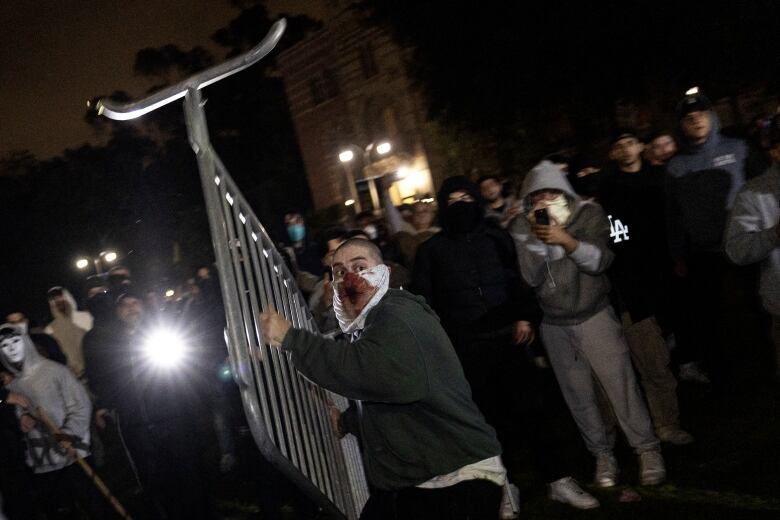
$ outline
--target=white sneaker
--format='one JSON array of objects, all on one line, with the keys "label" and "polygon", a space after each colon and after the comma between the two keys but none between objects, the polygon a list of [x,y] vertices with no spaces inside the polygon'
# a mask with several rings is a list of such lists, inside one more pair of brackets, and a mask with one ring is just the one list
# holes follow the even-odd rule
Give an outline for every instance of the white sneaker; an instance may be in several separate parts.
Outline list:
[{"label": "white sneaker", "polygon": [[616,486],[617,481],[618,469],[616,460],[611,453],[605,453],[597,456],[595,478],[595,484],[600,487],[604,488]]},{"label": "white sneaker", "polygon": [[656,485],[662,483],[666,478],[665,464],[660,451],[647,451],[640,454],[639,458],[640,474],[640,483],[643,485]]},{"label": "white sneaker", "polygon": [[567,504],[579,509],[591,509],[599,507],[600,503],[596,498],[584,491],[572,477],[565,477],[549,484],[549,499]]},{"label": "white sneaker", "polygon": [[681,364],[679,368],[679,376],[680,380],[702,384],[710,384],[710,380],[708,374],[695,362],[691,362],[689,363]]},{"label": "white sneaker", "polygon": [[673,445],[687,445],[693,443],[695,440],[693,436],[687,432],[679,428],[662,428],[657,433],[658,438],[663,442],[667,442]]},{"label": "white sneaker", "polygon": [[503,487],[503,491],[499,518],[502,520],[513,520],[519,518],[519,506],[520,502],[519,489],[515,485],[510,483],[507,481]]}]

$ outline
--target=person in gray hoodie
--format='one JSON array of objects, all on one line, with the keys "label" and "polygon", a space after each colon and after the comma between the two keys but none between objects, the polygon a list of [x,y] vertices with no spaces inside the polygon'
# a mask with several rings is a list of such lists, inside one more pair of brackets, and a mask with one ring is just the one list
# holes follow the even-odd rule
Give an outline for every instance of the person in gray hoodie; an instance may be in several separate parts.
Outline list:
[{"label": "person in gray hoodie", "polygon": [[741,265],[761,263],[760,286],[759,290],[763,304],[772,317],[772,336],[775,348],[776,362],[776,378],[780,379],[780,187],[780,114],[774,118],[770,135],[770,146],[769,153],[772,159],[772,165],[764,174],[749,181],[738,194],[728,220],[725,239],[725,249],[728,256],[734,263]]},{"label": "person in gray hoodie", "polygon": [[[114,518],[108,504],[71,457],[67,448],[71,447],[80,458],[89,456],[91,405],[86,389],[65,366],[44,358],[38,353],[31,339],[22,329],[10,324],[0,325],[0,361],[13,376],[13,380],[6,386],[10,391],[27,396],[31,404],[28,408],[17,407],[20,427],[26,438],[27,447],[26,462],[33,472],[36,491],[49,519],[63,518],[63,512],[73,512],[74,500],[87,510],[91,518]],[[55,435],[37,418],[37,414],[44,414],[60,430]]]},{"label": "person in gray hoodie", "polygon": [[[588,449],[596,458],[595,483],[603,488],[616,485],[618,469],[613,453],[613,441],[608,434],[598,406],[594,385],[594,376],[603,387],[628,442],[639,456],[641,484],[646,485],[658,484],[665,479],[666,473],[659,442],[656,437],[632,367],[628,347],[608,296],[610,285],[605,272],[615,257],[609,246],[609,221],[598,204],[581,200],[575,193],[560,167],[548,161],[543,161],[531,170],[524,180],[521,191],[523,213],[514,220],[510,228],[518,253],[520,271],[528,284],[534,288],[544,315],[540,330],[551,364],[565,399]],[[549,219],[549,226],[541,221],[544,215]]]}]

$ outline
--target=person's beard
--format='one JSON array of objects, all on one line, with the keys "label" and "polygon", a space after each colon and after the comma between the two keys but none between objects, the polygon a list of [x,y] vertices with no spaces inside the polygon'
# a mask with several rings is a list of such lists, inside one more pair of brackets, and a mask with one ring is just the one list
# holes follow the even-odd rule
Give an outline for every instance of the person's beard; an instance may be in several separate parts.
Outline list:
[{"label": "person's beard", "polygon": [[348,272],[344,276],[343,280],[338,285],[338,293],[345,309],[351,319],[355,319],[365,307],[377,291],[377,288],[372,286],[361,276],[352,272]]}]

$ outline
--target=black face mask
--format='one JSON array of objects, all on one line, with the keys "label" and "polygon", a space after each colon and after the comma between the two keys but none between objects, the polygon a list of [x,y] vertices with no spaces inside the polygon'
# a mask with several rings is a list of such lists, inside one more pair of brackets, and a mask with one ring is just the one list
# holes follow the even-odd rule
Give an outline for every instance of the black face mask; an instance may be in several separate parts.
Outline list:
[{"label": "black face mask", "polygon": [[444,228],[448,231],[459,233],[465,233],[473,230],[479,223],[481,216],[480,209],[476,202],[470,202],[460,201],[447,206],[444,212],[444,217],[443,222]]}]

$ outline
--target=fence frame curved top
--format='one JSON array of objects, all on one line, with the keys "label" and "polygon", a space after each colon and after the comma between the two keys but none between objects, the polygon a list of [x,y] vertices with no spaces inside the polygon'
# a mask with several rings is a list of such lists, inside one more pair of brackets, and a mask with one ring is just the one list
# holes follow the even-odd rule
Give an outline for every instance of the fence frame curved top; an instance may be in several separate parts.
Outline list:
[{"label": "fence frame curved top", "polygon": [[273,50],[286,30],[286,20],[282,18],[275,22],[264,39],[249,51],[229,60],[200,72],[174,85],[167,87],[139,100],[126,103],[118,103],[105,98],[98,101],[96,108],[98,114],[116,120],[128,120],[137,118],[179,99],[183,98],[191,88],[201,89],[252,66],[260,61]]},{"label": "fence frame curved top", "polygon": [[330,406],[346,409],[346,399],[317,386],[295,370],[288,354],[270,346],[263,336],[258,317],[260,312],[272,308],[284,315],[295,327],[317,332],[316,324],[283,258],[211,145],[201,89],[255,64],[273,50],[287,27],[285,20],[281,19],[274,23],[263,41],[242,55],[210,68],[137,101],[121,104],[103,98],[95,105],[98,113],[115,120],[134,119],[182,98],[189,143],[196,155],[227,321],[225,335],[233,376],[240,389],[245,413],[257,446],[265,457],[324,510],[334,516],[356,520],[369,495],[357,441],[349,437],[340,440],[330,426]]}]

